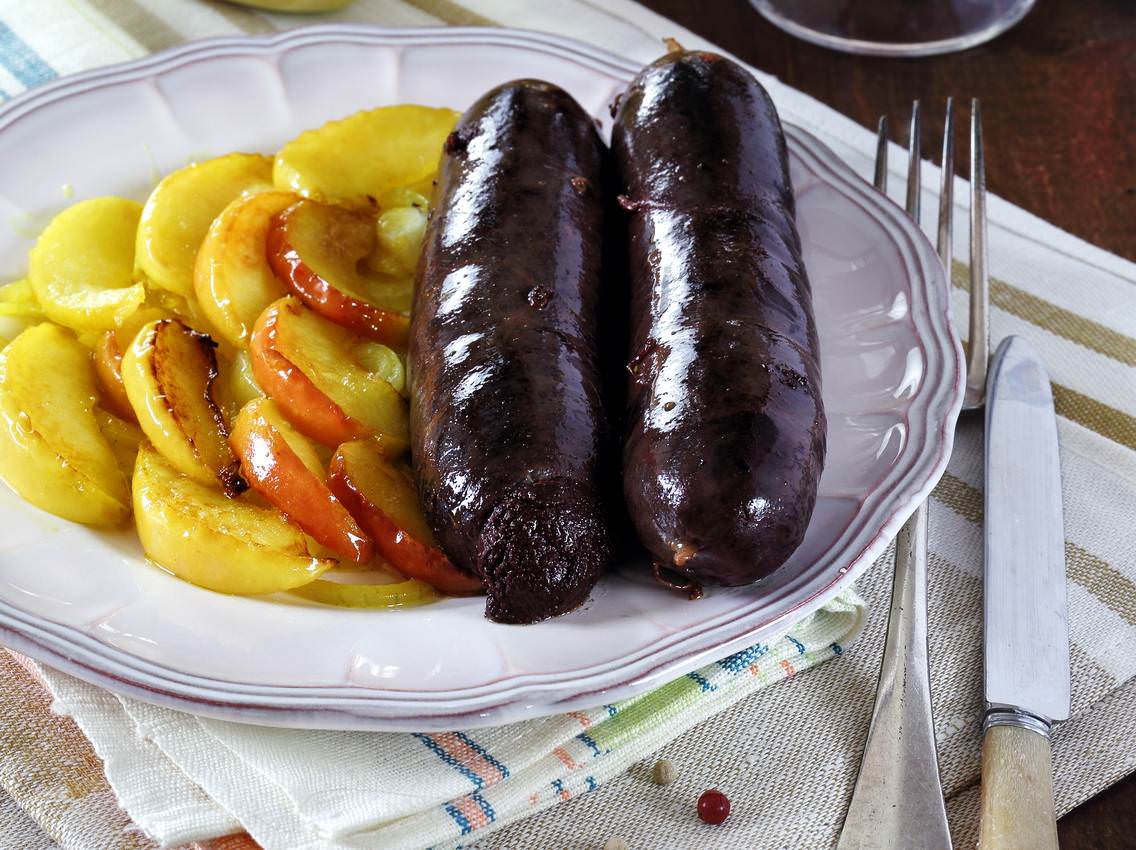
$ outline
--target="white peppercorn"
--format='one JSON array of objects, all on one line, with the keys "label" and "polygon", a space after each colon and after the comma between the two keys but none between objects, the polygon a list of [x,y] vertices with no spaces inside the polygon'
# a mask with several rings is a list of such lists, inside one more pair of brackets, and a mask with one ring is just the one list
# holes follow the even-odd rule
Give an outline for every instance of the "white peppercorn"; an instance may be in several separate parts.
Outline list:
[{"label": "white peppercorn", "polygon": [[668,759],[660,759],[654,765],[652,771],[652,779],[656,785],[670,785],[677,777],[677,770],[673,762]]}]

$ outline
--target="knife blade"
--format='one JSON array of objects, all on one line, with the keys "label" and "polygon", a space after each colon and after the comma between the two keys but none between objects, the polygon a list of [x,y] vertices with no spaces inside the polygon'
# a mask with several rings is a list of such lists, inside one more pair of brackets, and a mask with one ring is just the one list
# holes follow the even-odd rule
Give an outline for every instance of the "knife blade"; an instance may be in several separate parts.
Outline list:
[{"label": "knife blade", "polygon": [[1052,786],[1049,734],[1052,723],[1069,718],[1070,684],[1062,498],[1057,423],[1048,375],[1036,351],[1021,337],[1007,337],[999,347],[990,366],[986,414],[985,480],[984,677],[986,708],[984,727],[980,845],[985,850],[1057,848]]},{"label": "knife blade", "polygon": [[1056,416],[1048,376],[1036,352],[1023,338],[1010,336],[1002,342],[991,365],[986,417],[985,490],[985,695],[988,708],[1025,712],[1047,723],[1069,718],[1070,686],[1062,498]]}]

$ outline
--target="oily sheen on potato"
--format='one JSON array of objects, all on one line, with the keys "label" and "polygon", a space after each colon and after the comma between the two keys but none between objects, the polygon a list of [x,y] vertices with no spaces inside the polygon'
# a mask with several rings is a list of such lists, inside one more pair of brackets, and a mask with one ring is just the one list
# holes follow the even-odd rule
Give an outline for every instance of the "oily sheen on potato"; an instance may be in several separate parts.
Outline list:
[{"label": "oily sheen on potato", "polygon": [[69,520],[92,525],[114,526],[129,517],[130,493],[114,451],[99,426],[94,403],[98,395],[88,353],[69,332],[46,322],[27,329],[0,352],[0,474],[21,496],[37,506]]},{"label": "oily sheen on potato", "polygon": [[[66,519],[111,527],[131,517],[150,560],[187,581],[225,593],[266,593],[304,587],[312,600],[351,606],[394,607],[431,601],[440,589],[453,593],[477,592],[480,582],[456,571],[434,543],[401,460],[408,445],[405,350],[415,271],[430,203],[431,182],[456,114],[446,109],[399,105],[367,111],[300,135],[274,158],[255,153],[231,153],[201,160],[166,174],[144,202],[108,196],[75,203],[53,219],[31,253],[28,275],[0,289],[0,476],[30,501]],[[349,563],[361,576],[342,584],[339,570],[325,581],[322,572]],[[343,442],[354,441],[332,473],[328,463]],[[403,565],[401,580],[382,553]],[[383,533],[380,555],[370,529]]]},{"label": "oily sheen on potato", "polygon": [[186,581],[223,593],[262,594],[286,590],[310,582],[335,564],[334,560],[314,555],[303,532],[273,508],[262,507],[246,500],[226,498],[217,488],[205,485],[181,474],[150,446],[142,446],[134,469],[133,500],[138,533],[147,556]]},{"label": "oily sheen on potato", "polygon": [[456,123],[458,113],[448,109],[409,105],[396,105],[363,111],[303,133],[280,150],[275,159],[273,177],[277,187],[311,198],[359,206],[373,206],[386,191],[428,181],[436,170],[442,145]]},{"label": "oily sheen on potato", "polygon": [[136,269],[154,286],[187,298],[193,291],[193,278],[197,252],[214,220],[232,200],[245,193],[271,188],[271,158],[257,154],[234,153],[190,165],[168,175],[159,182],[143,208],[136,235]]},{"label": "oily sheen on potato", "polygon": [[29,282],[44,313],[53,322],[81,331],[113,329],[142,304],[145,294],[143,286],[133,281],[135,236],[143,207],[135,201],[114,197],[103,197],[80,202],[57,215],[39,237],[29,256]]}]

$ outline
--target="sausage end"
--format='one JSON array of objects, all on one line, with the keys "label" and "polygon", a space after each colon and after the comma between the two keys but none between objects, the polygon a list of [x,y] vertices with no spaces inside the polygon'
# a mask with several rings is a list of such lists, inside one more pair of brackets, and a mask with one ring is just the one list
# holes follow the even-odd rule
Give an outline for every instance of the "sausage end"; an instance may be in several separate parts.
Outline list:
[{"label": "sausage end", "polygon": [[531,623],[571,611],[582,604],[610,562],[610,548],[604,514],[595,498],[581,492],[580,483],[565,479],[552,479],[520,485],[497,504],[482,530],[476,565],[485,582],[487,594],[486,617],[500,623]]}]

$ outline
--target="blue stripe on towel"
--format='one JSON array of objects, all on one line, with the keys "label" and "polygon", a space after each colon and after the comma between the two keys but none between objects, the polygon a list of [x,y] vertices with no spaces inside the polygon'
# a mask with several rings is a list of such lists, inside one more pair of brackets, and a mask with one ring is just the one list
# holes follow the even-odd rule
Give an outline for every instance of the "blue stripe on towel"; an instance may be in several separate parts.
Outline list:
[{"label": "blue stripe on towel", "polygon": [[686,676],[698,684],[703,692],[713,691],[718,690],[716,686],[710,682],[698,672],[692,672],[687,674]]},{"label": "blue stripe on towel", "polygon": [[36,52],[4,23],[0,21],[0,64],[25,87],[31,88],[56,78],[57,74]]},{"label": "blue stripe on towel", "polygon": [[508,778],[510,774],[509,770],[489,752],[468,735],[462,732],[455,733],[460,740],[481,756],[490,764],[500,772],[503,778]]},{"label": "blue stripe on towel", "polygon": [[413,737],[419,740],[445,763],[456,770],[468,779],[479,789],[485,784],[481,777],[464,765],[460,763],[440,746],[431,736],[421,733],[413,733]]}]

